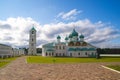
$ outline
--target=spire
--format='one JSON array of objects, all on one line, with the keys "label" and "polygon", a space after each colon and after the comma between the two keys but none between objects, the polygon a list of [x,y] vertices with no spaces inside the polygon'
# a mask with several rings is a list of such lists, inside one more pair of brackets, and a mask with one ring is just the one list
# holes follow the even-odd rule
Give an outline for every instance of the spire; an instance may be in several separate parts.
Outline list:
[{"label": "spire", "polygon": [[37,31],[36,30],[34,27],[34,25],[33,23],[31,30]]}]

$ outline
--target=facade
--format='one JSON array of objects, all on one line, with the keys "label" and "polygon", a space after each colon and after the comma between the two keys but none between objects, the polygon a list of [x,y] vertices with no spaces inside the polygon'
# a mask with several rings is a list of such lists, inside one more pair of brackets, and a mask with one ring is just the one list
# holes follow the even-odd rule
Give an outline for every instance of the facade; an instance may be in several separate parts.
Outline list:
[{"label": "facade", "polygon": [[14,58],[16,56],[20,56],[25,54],[25,50],[23,49],[19,49],[13,48],[12,51]]},{"label": "facade", "polygon": [[5,58],[19,56],[24,55],[24,50],[22,49],[17,49],[13,48],[10,46],[2,44],[0,44],[0,58]]},{"label": "facade", "polygon": [[84,41],[84,37],[81,33],[80,37],[74,28],[73,30],[68,37],[66,35],[65,42],[61,42],[61,38],[58,34],[57,38],[57,42],[49,43],[42,46],[42,56],[60,56],[75,57],[96,57],[98,55],[97,52],[96,47],[95,47],[88,43]]},{"label": "facade", "polygon": [[34,27],[30,30],[30,32],[29,37],[30,35],[29,40],[29,48],[28,55],[36,55],[37,51],[36,53],[36,31]]},{"label": "facade", "polygon": [[12,52],[12,47],[7,45],[1,44],[0,45],[0,58],[9,57],[11,57],[13,55]]}]

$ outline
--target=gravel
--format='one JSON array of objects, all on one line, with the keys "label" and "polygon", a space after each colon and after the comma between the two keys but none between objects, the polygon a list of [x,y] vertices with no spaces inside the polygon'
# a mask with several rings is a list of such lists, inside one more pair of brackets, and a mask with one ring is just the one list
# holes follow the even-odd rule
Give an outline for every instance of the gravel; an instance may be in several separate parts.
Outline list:
[{"label": "gravel", "polygon": [[78,63],[64,64],[60,63],[62,64],[34,64],[34,63],[32,64],[26,63],[26,57],[21,57],[17,59],[9,64],[5,67],[1,69],[0,70],[0,80],[120,80],[120,74],[104,68],[100,66],[102,65],[106,65],[115,64],[120,65],[120,62],[113,62],[97,63]]}]

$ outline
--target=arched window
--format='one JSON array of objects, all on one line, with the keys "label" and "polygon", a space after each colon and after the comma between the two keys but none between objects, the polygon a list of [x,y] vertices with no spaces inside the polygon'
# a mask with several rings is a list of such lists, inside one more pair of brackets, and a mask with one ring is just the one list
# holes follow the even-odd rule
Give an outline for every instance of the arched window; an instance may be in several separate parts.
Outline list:
[{"label": "arched window", "polygon": [[52,53],[52,57],[54,55],[53,51]]},{"label": "arched window", "polygon": [[77,54],[80,55],[80,53]]},{"label": "arched window", "polygon": [[84,54],[87,55],[87,52]]},{"label": "arched window", "polygon": [[63,55],[64,56],[65,56],[64,52]]},{"label": "arched window", "polygon": [[49,56],[51,56],[51,53],[49,53]]},{"label": "arched window", "polygon": [[63,49],[65,49],[65,46],[63,46]]},{"label": "arched window", "polygon": [[32,31],[32,34],[34,34],[34,31]]},{"label": "arched window", "polygon": [[59,56],[57,54],[56,52],[56,56]]},{"label": "arched window", "polygon": [[61,53],[59,53],[59,56],[61,56]]},{"label": "arched window", "polygon": [[46,51],[46,57],[48,55]]},{"label": "arched window", "polygon": [[61,46],[59,46],[59,49],[61,49]]},{"label": "arched window", "polygon": [[70,53],[70,56],[72,56],[72,53]]},{"label": "arched window", "polygon": [[93,56],[94,55],[93,51],[91,55]]}]

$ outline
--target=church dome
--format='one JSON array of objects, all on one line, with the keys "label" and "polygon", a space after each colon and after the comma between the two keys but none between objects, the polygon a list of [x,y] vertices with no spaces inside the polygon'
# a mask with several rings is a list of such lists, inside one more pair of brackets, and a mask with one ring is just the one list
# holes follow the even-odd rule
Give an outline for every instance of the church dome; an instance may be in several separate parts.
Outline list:
[{"label": "church dome", "polygon": [[69,38],[72,38],[72,34],[71,35],[70,33]]},{"label": "church dome", "polygon": [[78,36],[78,33],[74,30],[76,29],[73,29],[72,34],[72,36]]},{"label": "church dome", "polygon": [[78,37],[80,38],[84,38],[84,36],[82,34]]},{"label": "church dome", "polygon": [[61,39],[61,38],[58,34],[57,39]]},{"label": "church dome", "polygon": [[68,37],[66,35],[65,40],[68,40]]}]

